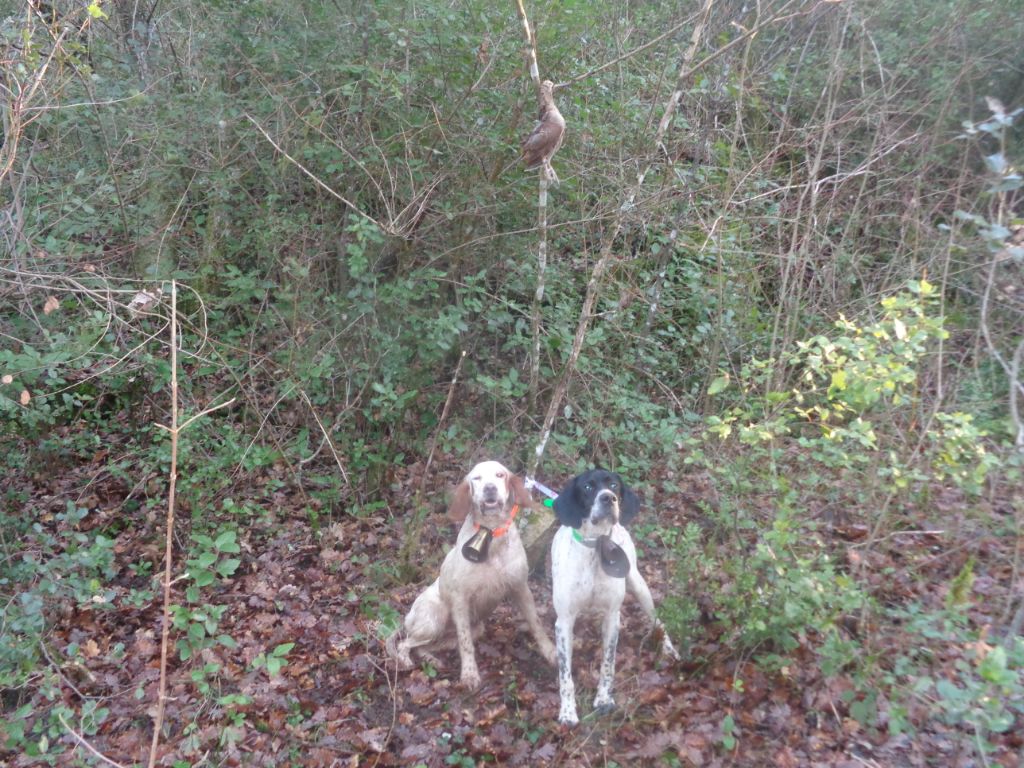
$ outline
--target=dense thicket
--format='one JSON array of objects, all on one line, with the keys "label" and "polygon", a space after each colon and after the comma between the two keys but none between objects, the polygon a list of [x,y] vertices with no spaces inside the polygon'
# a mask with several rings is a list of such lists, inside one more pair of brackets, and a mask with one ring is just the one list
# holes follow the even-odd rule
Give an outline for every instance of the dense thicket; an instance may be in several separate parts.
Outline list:
[{"label": "dense thicket", "polygon": [[[193,424],[181,448],[178,498],[187,518],[184,552],[220,552],[217,536],[260,519],[269,497],[306,512],[313,527],[386,508],[398,547],[376,587],[426,575],[408,565],[425,512],[438,502],[446,480],[421,477],[425,463],[463,469],[485,454],[522,467],[531,456],[556,379],[570,376],[540,474],[555,479],[594,461],[619,468],[659,502],[700,497],[688,529],[649,533],[680,561],[668,617],[676,633],[699,634],[701,614],[745,649],[785,666],[787,652],[809,646],[851,679],[852,718],[906,730],[943,716],[982,754],[992,733],[1006,732],[1022,707],[1019,559],[978,542],[1020,536],[1024,510],[1020,489],[1022,319],[1019,168],[1024,22],[1011,0],[868,2],[544,2],[531,7],[542,76],[567,85],[556,94],[568,127],[548,208],[546,296],[536,311],[536,177],[517,166],[518,140],[531,129],[536,107],[513,2],[129,2],[95,4],[26,2],[1,21],[0,428],[5,444],[3,505],[5,634],[21,640],[0,654],[5,707],[21,707],[36,744],[45,719],[26,687],[42,664],[38,645],[63,609],[87,600],[127,562],[160,557],[112,551],[118,533],[151,523],[166,501],[168,390],[168,281],[179,282],[183,407],[188,415],[233,396],[236,404]],[[915,651],[899,671],[880,657],[914,640],[866,639],[863,626],[897,626],[889,610],[914,610],[920,634],[945,621],[957,649],[991,632],[1003,654],[985,674],[982,654],[936,683]],[[905,529],[950,532],[938,604],[877,590],[870,576]],[[104,453],[98,466],[121,487],[112,520],[75,532],[89,490],[52,492],[63,512],[42,522],[32,484]],[[569,358],[588,282],[601,252],[611,253],[579,360]],[[532,312],[540,311],[540,388],[529,393]],[[977,604],[969,589],[979,557],[999,587]],[[677,81],[682,98],[662,142],[653,139]],[[702,7],[708,11],[690,71],[678,77]],[[834,550],[836,530],[862,547],[846,560]],[[13,542],[33,536],[30,559]],[[46,569],[73,574],[51,584]]]}]

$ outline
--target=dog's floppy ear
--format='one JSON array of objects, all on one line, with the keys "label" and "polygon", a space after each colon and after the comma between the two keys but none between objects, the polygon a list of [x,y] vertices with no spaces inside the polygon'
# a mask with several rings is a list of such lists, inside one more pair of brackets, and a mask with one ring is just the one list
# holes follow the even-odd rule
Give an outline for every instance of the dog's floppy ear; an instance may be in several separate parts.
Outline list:
[{"label": "dog's floppy ear", "polygon": [[576,478],[574,478],[564,488],[554,501],[553,506],[558,520],[561,525],[579,528],[588,512],[579,502],[576,491]]},{"label": "dog's floppy ear", "polygon": [[639,512],[641,504],[640,497],[622,482],[621,493],[619,522],[623,525],[627,524],[635,518]]},{"label": "dog's floppy ear", "polygon": [[523,508],[531,508],[534,502],[530,491],[526,489],[524,479],[517,475],[509,475],[509,485],[513,502]]},{"label": "dog's floppy ear", "polygon": [[449,519],[456,523],[462,523],[470,513],[472,508],[472,502],[470,484],[465,478],[456,488],[449,506],[448,513]]}]

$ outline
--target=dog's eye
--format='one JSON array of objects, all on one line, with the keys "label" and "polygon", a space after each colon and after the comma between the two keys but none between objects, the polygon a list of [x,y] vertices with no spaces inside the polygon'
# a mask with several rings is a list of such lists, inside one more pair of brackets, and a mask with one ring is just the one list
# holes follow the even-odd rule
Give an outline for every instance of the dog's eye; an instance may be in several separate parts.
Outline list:
[{"label": "dog's eye", "polygon": [[609,488],[613,490],[617,488],[618,486],[619,485],[615,482],[611,482],[610,484],[609,482]]},{"label": "dog's eye", "polygon": [[584,487],[584,490],[589,492],[593,489],[593,485],[590,483],[586,483]]},{"label": "dog's eye", "polygon": [[504,472],[497,472],[496,475],[497,478],[502,479],[506,477],[506,473]]}]

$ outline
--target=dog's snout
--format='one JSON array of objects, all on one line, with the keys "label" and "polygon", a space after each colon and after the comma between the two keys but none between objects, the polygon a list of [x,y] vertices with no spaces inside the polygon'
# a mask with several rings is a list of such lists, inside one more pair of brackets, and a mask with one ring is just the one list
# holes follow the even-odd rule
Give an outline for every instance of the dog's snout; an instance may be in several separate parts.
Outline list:
[{"label": "dog's snout", "polygon": [[497,498],[498,492],[498,488],[496,484],[492,483],[488,483],[484,485],[483,491],[485,498],[489,500],[493,500]]},{"label": "dog's snout", "polygon": [[618,498],[614,492],[605,489],[600,491],[596,497],[594,506],[591,511],[591,521],[597,523],[610,518],[614,519],[616,515],[618,507]]}]

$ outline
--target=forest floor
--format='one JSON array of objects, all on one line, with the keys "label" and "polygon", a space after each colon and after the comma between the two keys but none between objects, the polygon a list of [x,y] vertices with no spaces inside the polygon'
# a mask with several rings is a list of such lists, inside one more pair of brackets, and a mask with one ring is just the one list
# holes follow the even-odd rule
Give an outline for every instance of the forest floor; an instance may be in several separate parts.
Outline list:
[{"label": "forest floor", "polygon": [[[810,649],[796,648],[793,664],[772,674],[722,641],[713,621],[701,626],[678,664],[662,659],[634,600],[627,599],[617,659],[616,712],[600,718],[590,714],[599,660],[597,628],[589,621],[578,626],[574,664],[582,723],[573,730],[558,725],[557,675],[539,656],[510,606],[499,607],[476,646],[483,684],[473,695],[458,688],[458,654],[443,655],[444,669],[424,667],[398,675],[385,659],[379,617],[403,615],[435,570],[456,532],[443,516],[445,485],[453,486],[463,471],[454,465],[436,473],[436,506],[411,556],[422,574],[420,581],[395,588],[403,528],[421,469],[412,465],[393,477],[387,507],[360,517],[343,515],[314,534],[304,496],[271,475],[249,486],[247,502],[264,513],[239,528],[242,563],[234,577],[202,593],[209,603],[228,607],[216,632],[233,638],[236,648],[216,645],[185,664],[171,651],[165,733],[160,745],[161,765],[444,766],[493,765],[834,766],[838,768],[981,765],[964,746],[964,734],[931,722],[915,734],[891,737],[851,719],[845,694],[854,686],[844,675],[823,676]],[[106,471],[107,449],[71,466],[14,479],[30,500],[25,509],[45,529],[56,530],[68,498],[91,510],[78,530],[115,530],[116,575],[106,599],[55,614],[44,646],[65,703],[79,711],[85,701],[99,702],[109,713],[90,735],[82,723],[67,722],[56,764],[99,764],[91,749],[122,765],[144,763],[150,744],[160,660],[160,601],[153,574],[162,571],[162,522],[160,509],[149,521],[127,520],[122,506],[131,489]],[[668,592],[673,570],[670,552],[641,539],[641,568],[658,601]],[[886,557],[919,562],[918,579],[933,559],[947,581],[957,563],[935,558],[934,541],[907,536]],[[1019,766],[1022,736],[1011,731],[995,738],[989,766]],[[691,499],[659,503],[656,523],[680,528],[699,515]],[[4,717],[27,702],[38,715],[52,706],[38,690],[4,691]],[[277,676],[251,662],[283,643],[295,643]],[[531,582],[542,620],[551,629],[555,623],[546,576]],[[914,591],[920,599],[939,599],[928,583],[896,579],[885,589]],[[11,766],[42,764],[41,759],[0,751]],[[184,512],[177,536],[185,542],[192,512]],[[975,589],[982,590],[994,579],[981,573]],[[146,559],[152,571],[129,567]],[[722,732],[728,716],[734,724],[731,734]]]}]

